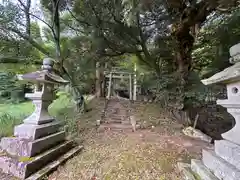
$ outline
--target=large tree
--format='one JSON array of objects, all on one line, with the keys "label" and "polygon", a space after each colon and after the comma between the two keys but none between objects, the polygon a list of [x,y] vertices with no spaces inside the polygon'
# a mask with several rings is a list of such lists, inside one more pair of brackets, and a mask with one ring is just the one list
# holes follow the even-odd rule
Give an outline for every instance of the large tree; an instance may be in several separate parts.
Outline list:
[{"label": "large tree", "polygon": [[171,0],[167,1],[163,0],[154,1],[136,0],[124,0],[123,3],[125,6],[125,10],[124,10],[127,21],[130,19],[130,26],[136,21],[135,14],[141,13],[145,14],[152,13],[153,9],[157,7],[162,10],[164,16],[160,21],[163,23],[167,21],[169,24],[170,33],[174,47],[174,57],[173,61],[177,64],[177,76],[179,79],[180,84],[178,90],[179,88],[179,94],[183,105],[183,109],[186,109],[186,103],[188,100],[185,92],[188,91],[189,86],[191,86],[190,75],[193,70],[192,64],[192,53],[194,45],[195,40],[202,26],[208,22],[210,18],[220,12],[230,11],[231,7],[236,8],[237,6],[237,1],[232,0],[228,1],[220,0],[204,0],[200,1],[194,0]]},{"label": "large tree", "polygon": [[[71,61],[67,62],[69,57],[65,54],[68,54],[68,46],[63,49],[64,43],[64,37],[61,32],[62,30],[60,13],[64,12],[64,8],[66,5],[66,1],[58,0],[46,1],[42,0],[40,9],[31,6],[31,1],[27,0],[18,0],[18,2],[14,2],[10,0],[3,2],[0,6],[1,9],[0,18],[1,23],[0,28],[0,34],[3,39],[7,42],[13,43],[14,42],[21,42],[25,43],[28,47],[33,48],[28,52],[34,52],[31,50],[35,49],[41,53],[41,57],[46,56],[53,58],[55,60],[55,64],[59,72],[59,74],[68,78],[73,89],[73,93],[77,102],[78,102],[79,106],[84,102],[78,101],[83,99],[74,77],[71,72],[71,66],[69,65]],[[14,58],[13,53],[9,53],[6,59],[5,53],[1,61],[6,63],[9,62],[13,63],[26,62],[21,58],[20,53]],[[35,24],[35,22],[40,22],[44,25],[45,31],[44,35],[48,33],[48,39],[43,41],[41,39],[41,34],[39,30]],[[31,54],[29,54],[29,58],[32,59]],[[33,63],[42,63],[38,61]],[[18,45],[19,49],[21,47]]]}]

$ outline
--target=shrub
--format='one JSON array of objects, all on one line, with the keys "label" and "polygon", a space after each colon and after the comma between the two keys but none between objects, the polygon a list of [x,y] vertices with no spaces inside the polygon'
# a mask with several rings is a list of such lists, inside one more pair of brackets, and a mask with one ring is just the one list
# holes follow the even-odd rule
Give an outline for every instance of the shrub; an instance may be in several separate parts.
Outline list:
[{"label": "shrub", "polygon": [[15,117],[7,113],[3,113],[0,117],[0,138],[6,136],[12,136],[13,134],[14,126],[22,123],[22,121],[24,117],[20,118],[22,117]]}]

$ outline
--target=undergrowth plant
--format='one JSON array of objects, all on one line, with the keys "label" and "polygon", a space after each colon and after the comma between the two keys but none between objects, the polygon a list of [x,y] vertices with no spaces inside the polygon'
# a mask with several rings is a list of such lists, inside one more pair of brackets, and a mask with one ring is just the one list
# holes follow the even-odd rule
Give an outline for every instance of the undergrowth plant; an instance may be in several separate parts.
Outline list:
[{"label": "undergrowth plant", "polygon": [[[13,136],[14,126],[22,123],[24,119],[28,116],[34,111],[34,107],[32,103],[30,102],[26,102],[28,103],[10,104],[12,103],[0,104],[0,137],[9,136]],[[56,94],[58,95],[58,98],[55,100],[53,102],[49,107],[49,111],[50,115],[51,115],[58,120],[64,122],[62,123],[68,126],[67,130],[68,132],[66,133],[72,133],[77,131],[77,123],[76,121],[77,117],[75,112],[74,111],[74,104],[71,98],[72,97],[65,93]]]},{"label": "undergrowth plant", "polygon": [[[13,134],[13,132],[14,126],[20,124],[22,122],[22,118],[20,117],[15,117],[7,113],[5,113],[0,116],[0,137],[8,136],[12,136]],[[22,117],[24,117],[23,115]]]}]

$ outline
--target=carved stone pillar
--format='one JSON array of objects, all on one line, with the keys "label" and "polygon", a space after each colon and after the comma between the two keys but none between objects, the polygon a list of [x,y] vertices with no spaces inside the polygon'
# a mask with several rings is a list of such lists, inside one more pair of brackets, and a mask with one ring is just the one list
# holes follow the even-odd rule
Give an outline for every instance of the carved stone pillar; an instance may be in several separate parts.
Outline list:
[{"label": "carved stone pillar", "polygon": [[108,93],[107,98],[110,99],[112,88],[112,77],[113,75],[111,71],[109,78],[109,80]]},{"label": "carved stone pillar", "polygon": [[132,84],[132,74],[129,74],[129,99],[132,100],[133,98],[133,94],[132,89],[133,91]]}]

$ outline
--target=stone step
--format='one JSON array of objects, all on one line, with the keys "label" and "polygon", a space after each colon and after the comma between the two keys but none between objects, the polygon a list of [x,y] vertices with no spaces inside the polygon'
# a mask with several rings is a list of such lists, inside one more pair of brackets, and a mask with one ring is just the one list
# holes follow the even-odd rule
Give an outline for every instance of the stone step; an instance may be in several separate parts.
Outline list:
[{"label": "stone step", "polygon": [[191,161],[191,170],[196,174],[194,175],[199,177],[199,179],[204,180],[219,180],[218,178],[211,173],[209,169],[207,169],[206,165],[205,167],[201,160],[193,159]]},{"label": "stone step", "polygon": [[121,120],[124,119],[128,119],[128,116],[124,115],[113,114],[109,114],[105,116],[106,118],[115,119]]},{"label": "stone step", "polygon": [[121,111],[123,113],[124,112],[128,112],[132,109],[130,108],[114,108],[110,107],[112,108],[107,108],[105,112],[108,113],[112,113]]},{"label": "stone step", "polygon": [[40,125],[27,124],[23,124],[16,126],[15,125],[14,132],[14,136],[27,139],[35,140],[42,137],[52,134],[57,132],[62,124],[63,123],[58,121],[54,121],[52,122]]},{"label": "stone step", "polygon": [[126,120],[122,120],[124,121],[117,119],[107,119],[102,123],[109,124],[115,124],[113,123],[117,124],[130,125],[131,125],[130,121]]},{"label": "stone step", "polygon": [[106,130],[115,130],[119,131],[118,130],[122,131],[125,130],[123,131],[128,130],[132,130],[132,126],[131,125],[121,124],[112,123],[110,124],[101,124],[99,128],[99,131]]},{"label": "stone step", "polygon": [[43,168],[41,169],[37,172],[33,174],[25,180],[41,180],[45,177],[50,173],[57,169],[58,166],[65,162],[69,159],[71,158],[78,153],[83,149],[83,146],[76,146],[76,147],[72,149],[66,153],[56,160],[48,164]]},{"label": "stone step", "polygon": [[122,120],[120,119],[129,119],[129,116],[128,116],[124,114],[125,115],[117,114],[107,114],[103,117],[107,118],[116,119]]},{"label": "stone step", "polygon": [[192,172],[190,164],[179,162],[177,164],[178,170],[179,170],[181,174],[183,179],[181,180],[197,180],[193,174],[193,172]]},{"label": "stone step", "polygon": [[132,105],[128,102],[118,101],[110,101],[110,103],[109,101],[107,105],[109,106],[113,105],[112,106],[118,105],[123,106],[125,107],[130,106]]},{"label": "stone step", "polygon": [[218,178],[222,180],[239,180],[240,178],[240,172],[237,168],[220,157],[216,155],[216,153],[212,150],[204,150],[203,148],[202,155],[202,160],[204,165]]},{"label": "stone step", "polygon": [[228,162],[233,165],[240,170],[240,146],[229,141],[225,140],[217,140],[219,141],[215,141],[215,153],[222,158]]},{"label": "stone step", "polygon": [[104,123],[108,124],[113,123],[117,123],[121,124],[122,122],[122,120],[117,119],[105,118]]},{"label": "stone step", "polygon": [[21,138],[11,137],[2,138],[1,141],[1,149],[5,151],[9,154],[13,156],[26,157],[31,157],[44,151],[45,150],[50,148],[60,142],[64,141],[65,137],[65,132],[63,131],[56,133],[33,141]]},{"label": "stone step", "polygon": [[36,172],[49,163],[53,161],[71,149],[72,149],[74,144],[73,141],[66,141],[59,145],[58,145],[47,151],[34,157],[27,159],[15,158],[7,156],[0,156],[0,169],[2,169],[4,173],[6,173],[12,175],[21,179],[24,179]]}]

